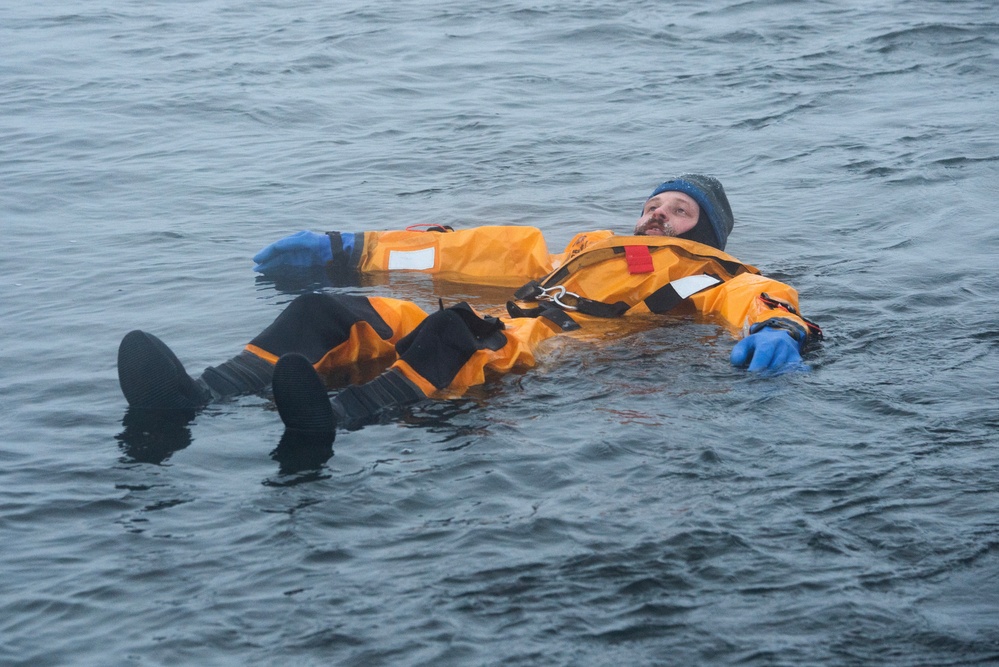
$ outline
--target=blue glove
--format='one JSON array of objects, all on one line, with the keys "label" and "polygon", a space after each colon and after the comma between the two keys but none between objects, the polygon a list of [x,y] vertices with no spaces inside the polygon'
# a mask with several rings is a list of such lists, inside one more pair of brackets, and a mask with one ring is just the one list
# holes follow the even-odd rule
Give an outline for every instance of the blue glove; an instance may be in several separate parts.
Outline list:
[{"label": "blue glove", "polygon": [[730,358],[731,363],[736,366],[743,367],[748,365],[748,370],[753,372],[766,370],[775,371],[789,370],[793,366],[801,364],[802,360],[798,343],[787,330],[770,327],[765,327],[754,333],[749,335],[737,343],[733,349]]},{"label": "blue glove", "polygon": [[316,266],[322,266],[333,259],[332,254],[330,239],[327,235],[306,231],[301,231],[276,241],[264,248],[252,258],[255,263],[254,272],[267,273],[277,270],[292,268],[306,268]]}]

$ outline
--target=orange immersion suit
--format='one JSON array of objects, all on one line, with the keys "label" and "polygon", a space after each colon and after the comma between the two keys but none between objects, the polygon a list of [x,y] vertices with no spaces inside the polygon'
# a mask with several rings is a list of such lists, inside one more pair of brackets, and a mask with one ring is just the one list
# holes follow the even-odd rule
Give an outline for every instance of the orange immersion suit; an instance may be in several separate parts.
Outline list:
[{"label": "orange immersion suit", "polygon": [[534,365],[539,343],[559,333],[581,331],[613,318],[666,313],[683,306],[743,334],[764,324],[785,329],[802,345],[821,336],[819,328],[798,314],[798,294],[792,287],[760,275],[758,270],[711,246],[674,237],[618,236],[607,230],[577,234],[562,253],[550,254],[539,228],[516,226],[487,226],[457,231],[435,226],[427,231],[389,231],[352,234],[329,233],[333,255],[329,270],[362,272],[419,271],[466,283],[519,286],[505,313],[497,317],[475,312],[465,303],[429,315],[414,303],[398,299],[319,293],[300,296],[245,349],[272,364],[284,353],[297,352],[306,356],[320,374],[372,359],[394,360],[386,374],[393,374],[375,402],[406,394],[406,398],[453,394],[485,381],[487,373]]}]

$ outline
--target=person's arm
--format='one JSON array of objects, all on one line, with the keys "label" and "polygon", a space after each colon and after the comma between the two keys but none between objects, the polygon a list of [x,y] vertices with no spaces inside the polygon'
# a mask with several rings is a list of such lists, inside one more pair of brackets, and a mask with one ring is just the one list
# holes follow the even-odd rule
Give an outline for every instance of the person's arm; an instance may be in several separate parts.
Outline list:
[{"label": "person's arm", "polygon": [[322,234],[309,231],[299,231],[270,244],[258,252],[252,259],[255,263],[254,271],[266,274],[289,269],[300,269],[323,266],[333,260],[330,238],[327,234]]},{"label": "person's arm", "polygon": [[801,364],[802,354],[808,345],[821,339],[821,328],[799,315],[797,292],[787,284],[756,274],[746,273],[691,298],[702,312],[716,314],[733,326],[746,332],[745,337],[736,344],[729,358],[734,366],[747,367],[750,371],[785,370]]},{"label": "person's arm", "polygon": [[485,226],[454,231],[440,227],[431,227],[429,231],[411,230],[348,233],[332,232],[321,234],[303,231],[289,236],[267,246],[254,256],[254,270],[266,274],[291,269],[327,267],[352,270],[362,273],[401,270],[430,273],[481,284],[517,285],[551,271],[551,258],[541,232],[537,228],[517,226]]}]

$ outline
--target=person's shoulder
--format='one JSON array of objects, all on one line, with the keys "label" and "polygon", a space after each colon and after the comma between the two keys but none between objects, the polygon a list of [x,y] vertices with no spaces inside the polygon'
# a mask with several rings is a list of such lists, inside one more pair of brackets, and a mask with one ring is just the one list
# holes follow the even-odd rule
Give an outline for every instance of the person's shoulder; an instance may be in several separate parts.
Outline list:
[{"label": "person's shoulder", "polygon": [[614,232],[607,230],[595,230],[597,231],[582,232],[575,235],[566,247],[564,253],[567,259],[597,244],[615,236]]}]

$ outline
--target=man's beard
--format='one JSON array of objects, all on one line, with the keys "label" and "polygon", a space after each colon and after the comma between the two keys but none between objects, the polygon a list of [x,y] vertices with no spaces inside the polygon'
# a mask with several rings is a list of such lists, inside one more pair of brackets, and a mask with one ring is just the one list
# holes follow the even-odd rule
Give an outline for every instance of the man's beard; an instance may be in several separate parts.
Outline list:
[{"label": "man's beard", "polygon": [[[634,233],[636,235],[651,235],[669,237],[674,237],[678,236],[677,232],[669,222],[662,223],[658,223],[654,221],[645,221],[647,222],[637,224]],[[656,233],[651,234],[647,233],[650,228]]]}]

